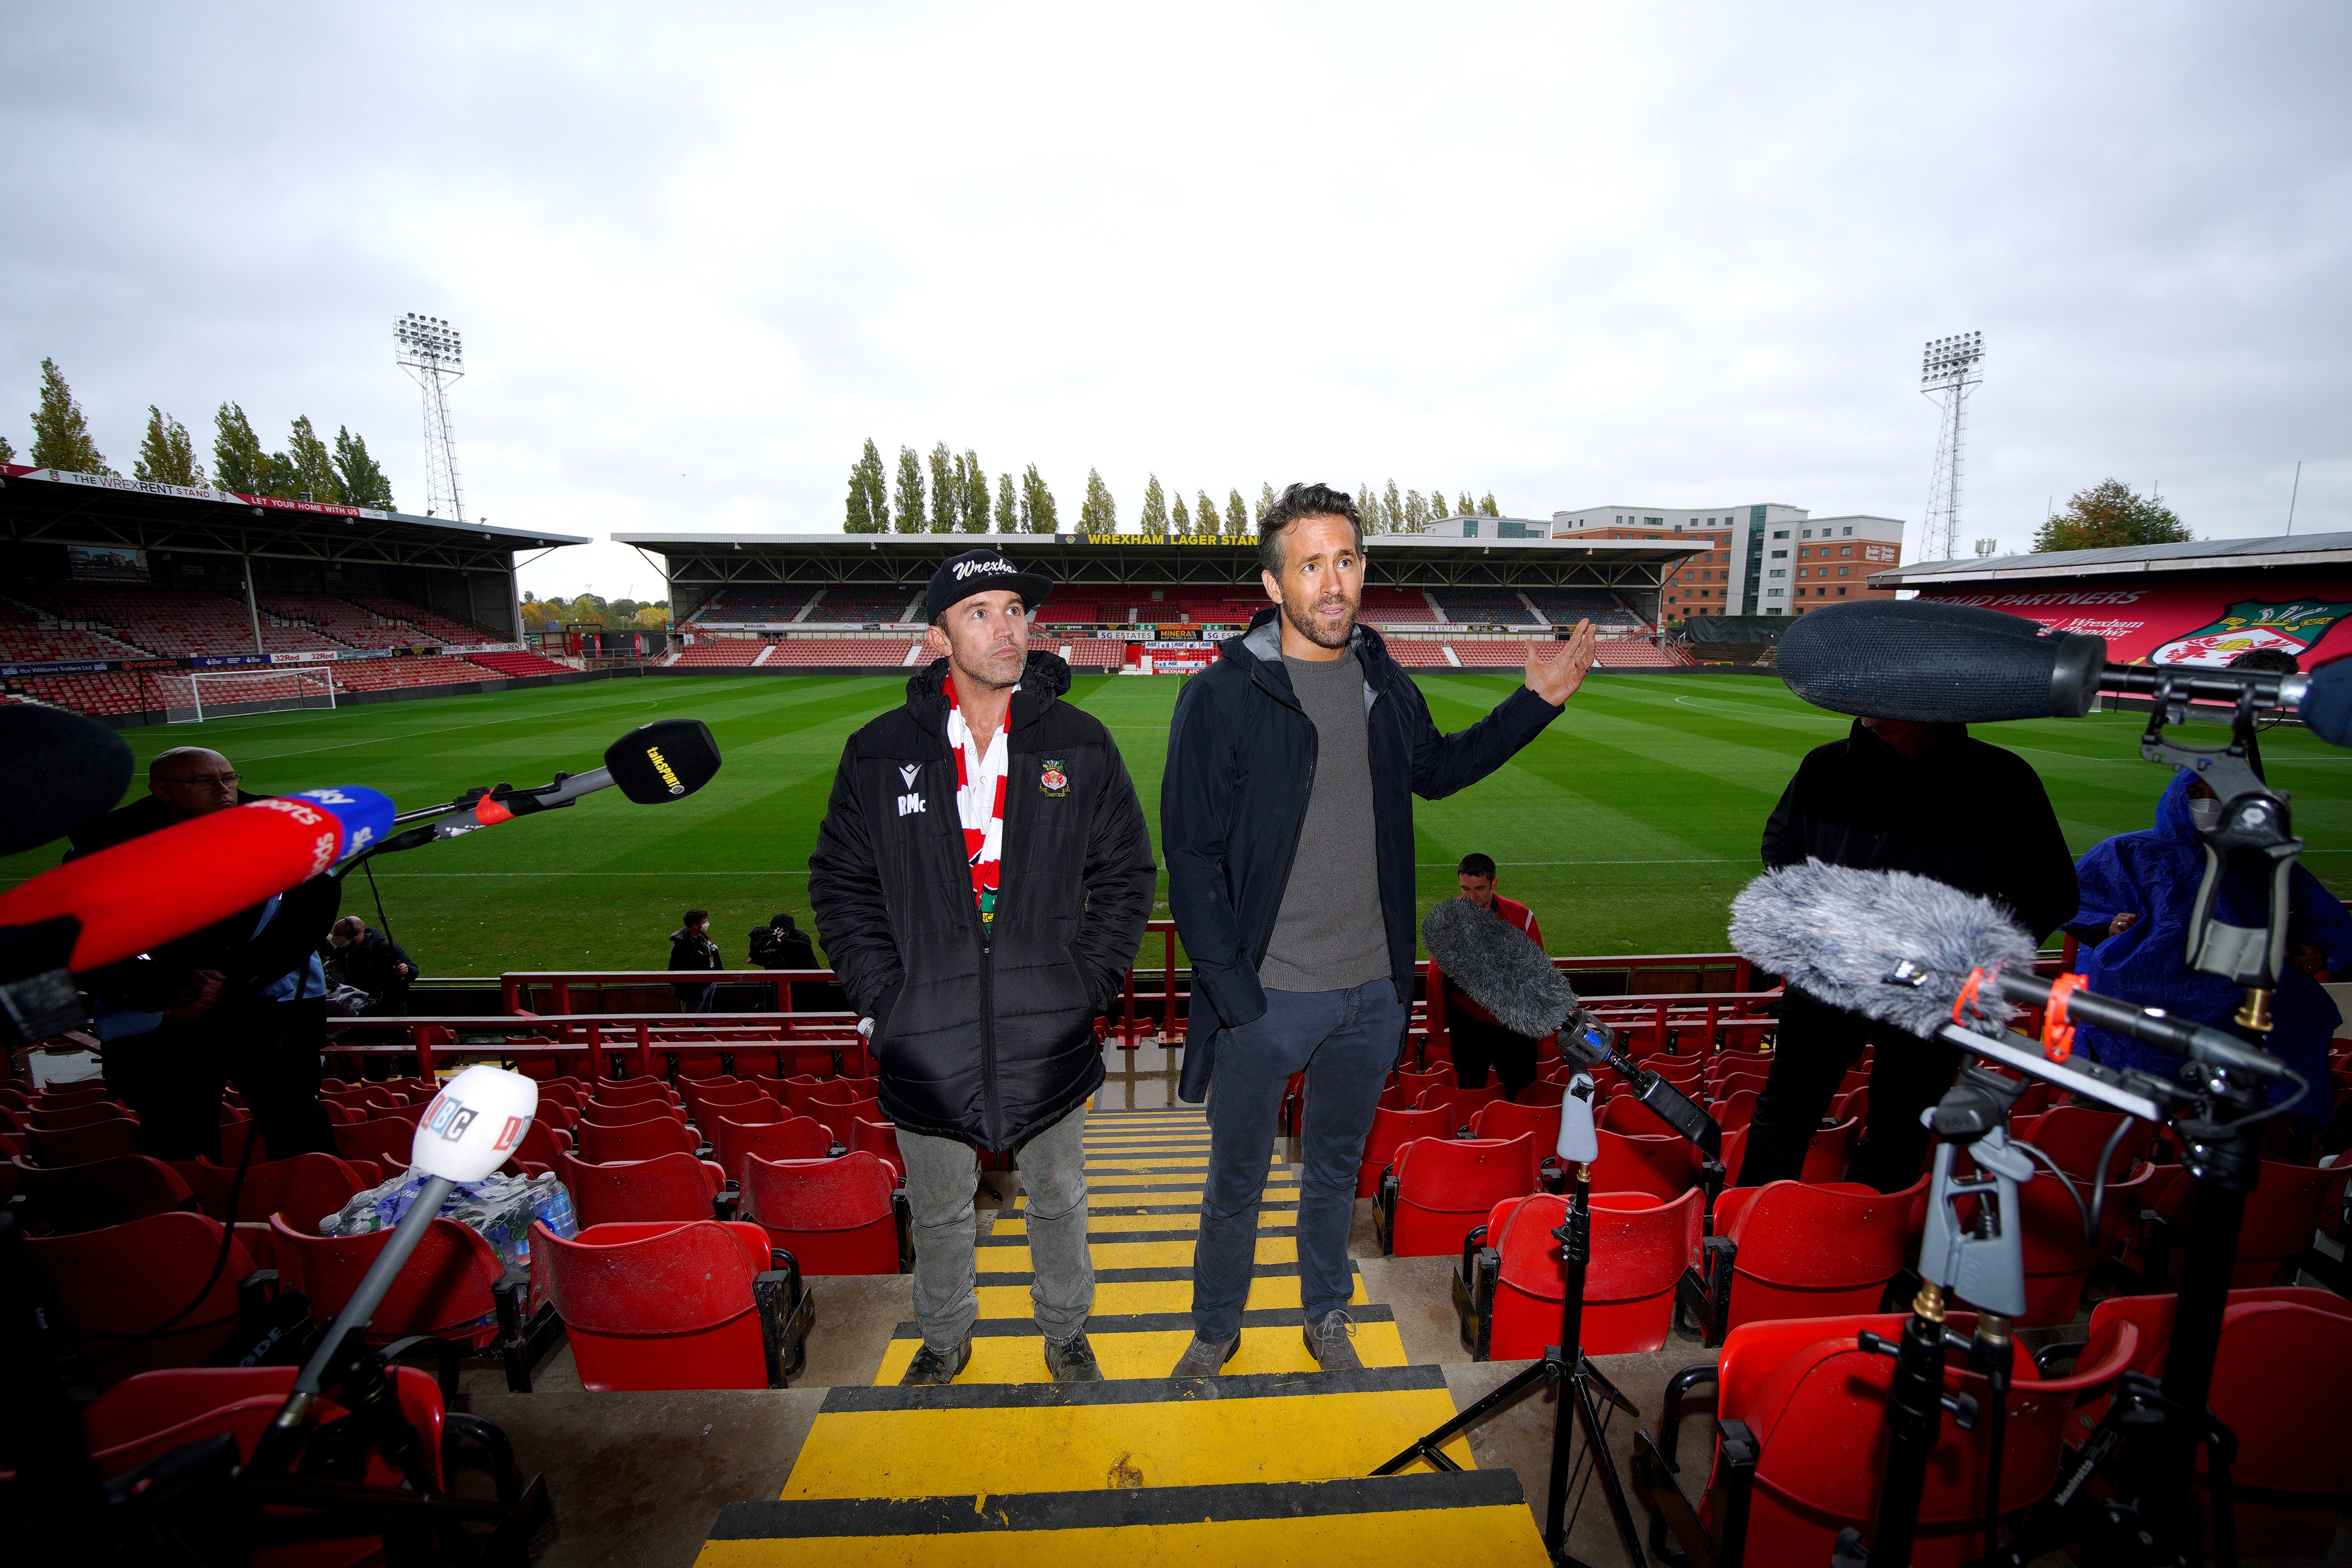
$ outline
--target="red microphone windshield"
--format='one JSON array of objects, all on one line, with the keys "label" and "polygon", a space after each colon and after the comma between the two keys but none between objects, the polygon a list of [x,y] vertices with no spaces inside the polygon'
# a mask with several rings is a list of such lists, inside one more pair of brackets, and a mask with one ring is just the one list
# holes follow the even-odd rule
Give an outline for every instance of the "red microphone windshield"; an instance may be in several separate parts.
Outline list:
[{"label": "red microphone windshield", "polygon": [[136,956],[283,893],[335,864],[345,832],[335,814],[299,799],[274,798],[200,817],[68,862],[0,895],[0,925],[27,924],[68,915],[82,924],[69,968],[79,973]]}]

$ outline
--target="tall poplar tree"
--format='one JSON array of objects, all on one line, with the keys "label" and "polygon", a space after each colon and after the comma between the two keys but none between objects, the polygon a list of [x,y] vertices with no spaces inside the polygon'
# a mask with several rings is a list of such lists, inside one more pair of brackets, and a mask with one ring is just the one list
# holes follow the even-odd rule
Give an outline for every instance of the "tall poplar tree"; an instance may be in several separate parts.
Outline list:
[{"label": "tall poplar tree", "polygon": [[1080,513],[1080,530],[1088,534],[1109,534],[1117,531],[1116,503],[1097,470],[1090,467]]},{"label": "tall poplar tree", "polygon": [[134,477],[143,482],[185,486],[200,486],[205,484],[203,467],[194,460],[192,438],[184,425],[151,404],[147,427],[134,468]]},{"label": "tall poplar tree", "polygon": [[1176,492],[1170,500],[1170,529],[1177,535],[1187,535],[1192,531],[1192,521],[1187,502],[1181,492]]},{"label": "tall poplar tree", "polygon": [[898,463],[894,505],[896,531],[902,534],[924,532],[926,515],[922,459],[911,447],[902,445]]},{"label": "tall poplar tree", "polygon": [[1020,505],[1013,476],[1008,473],[1001,475],[997,489],[995,511],[995,528],[998,533],[1010,534],[1020,529]]},{"label": "tall poplar tree", "polygon": [[216,412],[213,473],[215,488],[246,495],[271,495],[271,461],[240,405],[225,402]]},{"label": "tall poplar tree", "polygon": [[1145,534],[1164,534],[1168,531],[1169,515],[1164,490],[1154,474],[1149,475],[1139,519],[1139,527]]},{"label": "tall poplar tree", "polygon": [[0,464],[14,464],[16,460],[16,451],[5,436],[0,436]]},{"label": "tall poplar tree", "polygon": [[1237,537],[1249,535],[1253,530],[1246,506],[1239,491],[1230,488],[1225,516],[1226,532]]},{"label": "tall poplar tree", "polygon": [[938,442],[929,455],[928,464],[931,493],[929,531],[936,535],[954,532],[960,511],[956,465],[945,442]]},{"label": "tall poplar tree", "polygon": [[1454,515],[1461,516],[1475,515],[1475,506],[1467,491],[1459,494],[1456,503],[1456,511]]},{"label": "tall poplar tree", "polygon": [[1403,517],[1405,525],[1403,532],[1416,534],[1423,531],[1430,520],[1431,515],[1427,503],[1418,490],[1406,490]]},{"label": "tall poplar tree", "polygon": [[334,447],[334,464],[344,505],[390,511],[395,508],[390,483],[361,439],[340,426]]},{"label": "tall poplar tree", "polygon": [[1021,484],[1020,519],[1023,531],[1038,534],[1050,534],[1058,530],[1057,503],[1033,462],[1026,468]]},{"label": "tall poplar tree", "polygon": [[967,534],[986,534],[990,526],[990,492],[986,476],[974,451],[967,449],[959,460],[958,478],[961,531]]},{"label": "tall poplar tree", "polygon": [[1368,535],[1378,534],[1385,531],[1378,494],[1368,482],[1359,486],[1354,497],[1362,530]]},{"label": "tall poplar tree", "polygon": [[1403,534],[1411,531],[1399,488],[1392,477],[1385,485],[1382,506],[1389,529],[1391,533]]},{"label": "tall poplar tree", "polygon": [[33,439],[29,456],[33,465],[68,472],[110,476],[114,474],[91,439],[85,416],[59,369],[51,358],[41,361],[42,376],[38,407],[33,415]]},{"label": "tall poplar tree", "polygon": [[1490,517],[1499,517],[1500,513],[1494,495],[1489,491],[1482,499],[1478,508],[1481,514]]},{"label": "tall poplar tree", "polygon": [[1223,520],[1218,507],[1204,489],[1196,492],[1198,531],[1206,534],[1218,534],[1223,531]]},{"label": "tall poplar tree", "polygon": [[332,454],[325,442],[318,436],[310,417],[302,414],[293,421],[286,460],[290,465],[290,491],[295,499],[305,497],[315,502],[336,504],[341,502],[341,485],[333,465]]},{"label": "tall poplar tree", "polygon": [[1270,483],[1262,483],[1257,517],[1262,517],[1272,510],[1276,503],[1276,491]]},{"label": "tall poplar tree", "polygon": [[845,532],[852,534],[881,533],[888,530],[889,514],[886,473],[877,449],[870,437],[865,440],[863,451],[850,472],[845,515]]}]

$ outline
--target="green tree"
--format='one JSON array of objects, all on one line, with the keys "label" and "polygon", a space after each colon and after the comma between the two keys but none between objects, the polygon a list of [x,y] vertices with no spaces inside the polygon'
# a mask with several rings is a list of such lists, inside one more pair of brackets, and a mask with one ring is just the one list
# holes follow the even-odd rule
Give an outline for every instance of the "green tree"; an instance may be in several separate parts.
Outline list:
[{"label": "green tree", "polygon": [[886,472],[877,446],[870,437],[865,440],[862,454],[852,467],[845,504],[844,531],[850,534],[887,533],[890,520]]},{"label": "green tree", "polygon": [[333,465],[332,454],[325,442],[319,437],[308,415],[294,419],[286,460],[291,465],[292,496],[323,503],[341,503],[341,485]]},{"label": "green tree", "polygon": [[240,405],[225,402],[216,412],[214,453],[214,483],[218,489],[247,495],[268,495],[270,491],[270,459]]},{"label": "green tree", "polygon": [[961,531],[968,534],[986,534],[990,528],[990,489],[984,471],[974,451],[968,449],[959,461],[959,479]]},{"label": "green tree", "polygon": [[670,612],[667,605],[648,604],[638,607],[630,622],[635,628],[646,630],[662,630],[669,625]]},{"label": "green tree", "polygon": [[1482,515],[1499,517],[1500,514],[1494,496],[1490,491],[1480,501],[1478,510]]},{"label": "green tree", "polygon": [[1253,532],[1247,507],[1239,491],[1230,488],[1225,514],[1226,532],[1236,537],[1246,536]]},{"label": "green tree", "polygon": [[1404,520],[1404,532],[1414,534],[1423,532],[1431,519],[1431,514],[1426,501],[1418,490],[1407,490],[1405,494],[1403,517]]},{"label": "green tree", "polygon": [[1048,534],[1057,531],[1058,517],[1055,499],[1034,463],[1027,465],[1023,478],[1020,505],[1020,521],[1023,532]]},{"label": "green tree", "polygon": [[1192,522],[1188,504],[1180,491],[1171,497],[1170,507],[1170,527],[1171,531],[1179,535],[1187,535],[1192,531]]},{"label": "green tree", "polygon": [[566,622],[603,626],[607,623],[608,607],[604,599],[584,591],[572,600],[567,608]]},{"label": "green tree", "polygon": [[0,464],[14,464],[16,459],[15,450],[11,444],[4,436],[0,436]]},{"label": "green tree", "polygon": [[1196,492],[1196,512],[1198,530],[1204,534],[1217,534],[1223,531],[1223,521],[1218,507],[1203,489]]},{"label": "green tree", "polygon": [[1459,494],[1456,503],[1456,516],[1477,516],[1476,507],[1467,491]]},{"label": "green tree", "polygon": [[926,512],[922,458],[910,447],[902,445],[898,464],[894,507],[896,531],[903,535],[924,531]]},{"label": "green tree", "polygon": [[1139,526],[1144,533],[1163,535],[1169,531],[1169,512],[1164,491],[1154,473],[1149,476],[1139,517]]},{"label": "green tree", "polygon": [[954,532],[961,511],[957,480],[957,465],[945,442],[938,442],[929,455],[928,462],[931,497],[929,531],[936,535]]},{"label": "green tree", "polygon": [[1257,516],[1262,517],[1272,509],[1276,502],[1276,492],[1270,483],[1262,483]]},{"label": "green tree", "polygon": [[184,486],[202,486],[205,482],[203,467],[194,460],[192,439],[184,425],[151,404],[148,424],[134,468],[134,477],[143,482]]},{"label": "green tree", "polygon": [[344,505],[390,511],[396,509],[390,483],[364,444],[364,440],[340,425],[334,446],[334,465]]},{"label": "green tree", "polygon": [[1360,485],[1355,494],[1360,524],[1364,532],[1369,535],[1381,533],[1384,530],[1378,495],[1367,482]]},{"label": "green tree", "polygon": [[2065,508],[2047,519],[2037,533],[2032,547],[2033,553],[2126,547],[2189,541],[2194,537],[2173,511],[2153,497],[2142,497],[2122,481],[2111,477],[2072,497]]},{"label": "green tree", "polygon": [[1389,532],[1398,534],[1410,532],[1400,490],[1394,480],[1386,481],[1382,502],[1382,511]]},{"label": "green tree", "polygon": [[1021,507],[1012,475],[1008,473],[1000,476],[997,490],[994,519],[996,532],[1009,534],[1018,531],[1021,522]]},{"label": "green tree", "polygon": [[1429,498],[1429,517],[1432,522],[1451,515],[1451,507],[1442,487],[1433,487]]},{"label": "green tree", "polygon": [[1088,534],[1109,534],[1117,531],[1116,503],[1097,470],[1090,468],[1080,512],[1080,530]]},{"label": "green tree", "polygon": [[33,439],[29,455],[32,465],[67,472],[110,476],[115,474],[93,443],[85,417],[59,369],[51,358],[41,361],[42,376],[39,405],[33,416]]}]

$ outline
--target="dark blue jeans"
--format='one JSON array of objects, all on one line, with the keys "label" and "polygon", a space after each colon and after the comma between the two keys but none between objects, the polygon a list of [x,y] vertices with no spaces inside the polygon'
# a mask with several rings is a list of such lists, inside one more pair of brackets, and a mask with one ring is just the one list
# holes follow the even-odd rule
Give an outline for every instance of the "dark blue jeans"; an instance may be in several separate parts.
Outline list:
[{"label": "dark blue jeans", "polygon": [[1348,1249],[1361,1152],[1386,1076],[1398,1059],[1410,1013],[1387,977],[1351,989],[1308,993],[1268,990],[1266,1011],[1257,1019],[1224,1034],[1218,1044],[1208,1108],[1213,1141],[1194,1264],[1193,1332],[1203,1340],[1225,1341],[1238,1333],[1253,1272],[1258,1211],[1287,1080],[1303,1070],[1307,1075],[1301,1193],[1297,1229],[1301,1304],[1309,1322],[1347,1305],[1354,1290]]}]

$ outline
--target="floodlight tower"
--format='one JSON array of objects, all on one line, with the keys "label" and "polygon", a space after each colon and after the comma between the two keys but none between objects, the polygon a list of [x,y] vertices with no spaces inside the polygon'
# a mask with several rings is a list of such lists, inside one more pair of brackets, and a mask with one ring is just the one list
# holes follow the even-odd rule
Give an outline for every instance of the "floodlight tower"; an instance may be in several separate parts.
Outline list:
[{"label": "floodlight tower", "polygon": [[423,418],[426,446],[428,515],[463,521],[453,428],[445,385],[464,376],[461,337],[446,320],[410,313],[395,319],[396,362],[416,381],[423,392]]},{"label": "floodlight tower", "polygon": [[1969,390],[1982,382],[1977,367],[1983,357],[1982,333],[1971,332],[1928,341],[1923,351],[1921,392],[1940,406],[1939,440],[1918,557],[1921,561],[1951,560],[1959,555],[1960,505],[1965,402]]}]

